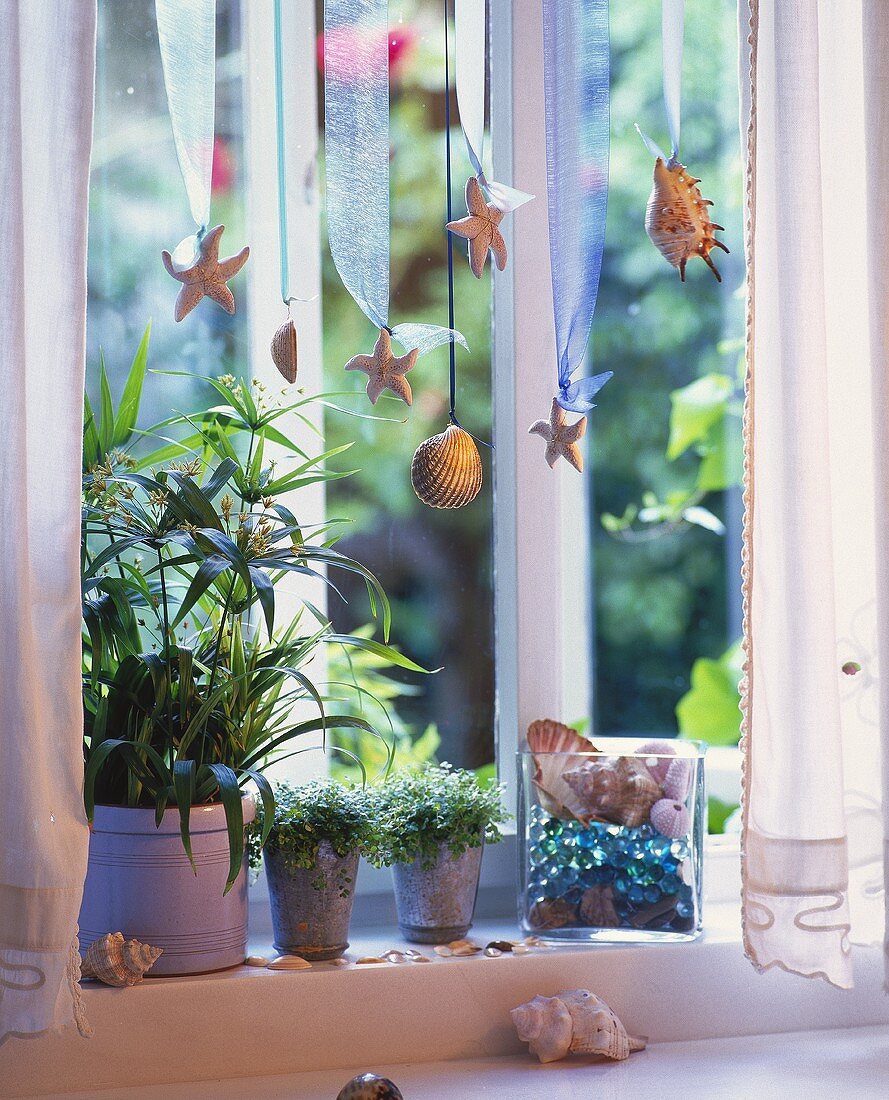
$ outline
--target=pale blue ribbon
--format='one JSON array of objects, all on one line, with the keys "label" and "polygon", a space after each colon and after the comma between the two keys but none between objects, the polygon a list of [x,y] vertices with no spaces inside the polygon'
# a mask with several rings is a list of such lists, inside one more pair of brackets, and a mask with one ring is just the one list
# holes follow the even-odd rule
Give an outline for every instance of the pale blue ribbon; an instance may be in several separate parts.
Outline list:
[{"label": "pale blue ribbon", "polygon": [[215,34],[216,0],[155,0],[157,25],[165,84],[176,153],[197,232],[181,241],[172,254],[173,267],[179,270],[192,266],[198,252],[200,241],[209,224],[211,193],[215,114]]},{"label": "pale blue ribbon", "polygon": [[611,371],[573,381],[572,376],[581,368],[586,357],[598,291],[604,247],[607,203],[610,124],[610,65],[608,0],[543,0],[546,154],[551,268],[558,368],[558,404],[567,411],[585,413],[595,407],[593,397],[612,376]]},{"label": "pale blue ribbon", "polygon": [[405,349],[417,349],[422,353],[454,340],[467,347],[464,337],[455,330],[429,324],[402,324],[390,330],[388,322],[390,282],[389,121],[388,0],[324,0],[325,157],[328,235],[331,253],[343,285],[369,320],[378,328],[387,329]]},{"label": "pale blue ribbon", "polygon": [[670,166],[675,165],[679,160],[681,116],[681,94],[684,30],[684,0],[662,0],[662,40],[663,96],[671,150],[669,158],[654,141],[637,126],[637,130],[650,153]]}]

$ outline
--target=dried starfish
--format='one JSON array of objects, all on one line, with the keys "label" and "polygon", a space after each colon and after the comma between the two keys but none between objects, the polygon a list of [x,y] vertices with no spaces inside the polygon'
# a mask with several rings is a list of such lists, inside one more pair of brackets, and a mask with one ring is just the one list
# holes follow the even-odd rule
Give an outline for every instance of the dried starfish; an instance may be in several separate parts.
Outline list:
[{"label": "dried starfish", "polygon": [[547,441],[545,457],[548,464],[552,469],[559,456],[563,457],[580,473],[583,469],[583,457],[577,442],[584,436],[587,421],[585,416],[573,424],[566,424],[566,414],[554,397],[549,421],[538,420],[529,429],[529,434],[538,434]]},{"label": "dried starfish", "polygon": [[385,329],[381,329],[372,355],[359,354],[350,359],[345,365],[345,371],[360,371],[368,375],[366,391],[371,403],[375,405],[383,390],[388,389],[408,405],[412,405],[412,393],[410,385],[404,376],[415,366],[418,356],[418,349],[413,349],[403,356],[393,356],[390,333]]},{"label": "dried starfish", "polygon": [[169,274],[178,281],[184,284],[177,297],[174,315],[178,323],[206,296],[211,298],[230,314],[236,312],[233,294],[225,283],[241,270],[249,255],[249,247],[244,248],[236,255],[219,261],[218,255],[220,239],[225,227],[219,225],[205,233],[199,244],[199,258],[192,267],[180,270],[174,266],[171,253],[165,250],[162,253],[163,262]]},{"label": "dried starfish", "polygon": [[445,227],[453,233],[469,240],[469,266],[476,278],[481,278],[488,252],[492,252],[499,270],[504,270],[507,260],[507,248],[498,226],[503,217],[503,212],[496,205],[487,203],[477,179],[473,176],[468,179],[464,193],[469,216],[459,220],[448,222]]}]

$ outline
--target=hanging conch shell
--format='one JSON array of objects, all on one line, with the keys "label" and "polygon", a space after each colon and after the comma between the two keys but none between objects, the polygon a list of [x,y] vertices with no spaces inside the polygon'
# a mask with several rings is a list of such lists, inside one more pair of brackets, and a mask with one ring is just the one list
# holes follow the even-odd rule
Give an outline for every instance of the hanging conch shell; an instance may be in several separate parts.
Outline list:
[{"label": "hanging conch shell", "polygon": [[403,1100],[403,1095],[396,1085],[389,1079],[373,1073],[365,1073],[350,1080],[343,1088],[337,1096],[337,1100]]},{"label": "hanging conch shell", "polygon": [[456,424],[449,424],[445,431],[421,443],[413,457],[411,469],[411,480],[415,493],[422,502],[434,508],[458,508],[470,503],[479,492],[482,484],[482,464],[478,449],[471,436]]},{"label": "hanging conch shell", "polygon": [[697,185],[700,181],[689,174],[685,166],[658,158],[655,163],[653,189],[649,198],[646,212],[645,227],[650,239],[670,264],[679,269],[680,277],[684,282],[686,262],[693,256],[698,255],[705,261],[721,283],[721,277],[709,254],[714,246],[728,253],[729,249],[715,237],[715,231],[725,228],[709,220],[708,209],[713,203],[703,198]]},{"label": "hanging conch shell", "polygon": [[663,836],[673,839],[683,837],[689,833],[691,821],[689,811],[683,803],[667,798],[658,801],[651,807],[650,816],[651,823]]},{"label": "hanging conch shell", "polygon": [[614,1060],[625,1060],[631,1052],[644,1049],[646,1043],[644,1039],[629,1036],[621,1022],[605,1002],[588,990],[579,989],[560,993],[553,997],[538,996],[512,1010],[511,1014],[519,1039],[529,1044],[529,1051],[545,1063],[563,1059],[568,1053],[587,1054],[598,1054]]},{"label": "hanging conch shell", "polygon": [[88,947],[81,964],[81,977],[94,979],[115,987],[133,986],[141,982],[143,977],[162,953],[162,949],[150,946],[134,939],[125,940],[121,932],[107,933]]},{"label": "hanging conch shell", "polygon": [[587,821],[594,818],[605,820],[629,827],[636,827],[646,822],[653,804],[662,797],[661,789],[644,766],[627,757],[585,760],[580,766],[564,772],[564,782],[573,790]]},{"label": "hanging conch shell", "polygon": [[[550,719],[542,719],[530,723],[527,733],[528,750],[536,754],[534,758],[535,768],[534,782],[538,790],[539,801],[545,810],[552,815],[564,819],[576,818],[588,825],[589,818],[584,812],[584,805],[575,792],[565,781],[564,772],[583,765],[588,758],[577,753],[588,753],[597,751],[592,743],[582,737],[572,728]],[[571,755],[549,756],[554,753]]]},{"label": "hanging conch shell", "polygon": [[297,333],[293,320],[289,320],[277,330],[270,345],[271,357],[278,370],[288,383],[294,383],[297,376]]}]

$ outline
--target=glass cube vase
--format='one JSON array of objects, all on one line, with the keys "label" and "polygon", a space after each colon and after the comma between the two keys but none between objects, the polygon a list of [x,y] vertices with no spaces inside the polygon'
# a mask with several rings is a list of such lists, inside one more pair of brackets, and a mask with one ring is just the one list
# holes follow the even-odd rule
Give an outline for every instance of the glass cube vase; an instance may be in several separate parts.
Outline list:
[{"label": "glass cube vase", "polygon": [[694,939],[701,931],[702,861],[706,814],[704,790],[704,746],[696,741],[646,742],[629,738],[596,738],[595,752],[518,753],[519,793],[519,921],[524,931],[548,941],[603,942],[678,941]]}]

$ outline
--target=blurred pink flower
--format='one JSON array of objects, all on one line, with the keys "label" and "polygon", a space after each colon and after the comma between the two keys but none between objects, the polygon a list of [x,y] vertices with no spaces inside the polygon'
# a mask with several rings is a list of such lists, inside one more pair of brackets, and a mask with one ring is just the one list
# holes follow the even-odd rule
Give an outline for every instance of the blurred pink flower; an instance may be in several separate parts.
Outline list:
[{"label": "blurred pink flower", "polygon": [[225,195],[231,190],[234,183],[236,172],[234,158],[228,143],[223,137],[215,136],[212,158],[211,181],[212,192],[216,195]]},{"label": "blurred pink flower", "polygon": [[[342,80],[357,81],[372,71],[371,67],[380,62],[383,30],[370,31],[346,27],[342,27],[331,33],[327,43],[333,71]],[[390,30],[386,36],[388,44],[389,78],[391,82],[399,79],[416,43],[417,33],[412,26],[401,26]],[[319,70],[323,75],[325,68],[325,39],[323,34],[317,38],[317,61]]]}]

